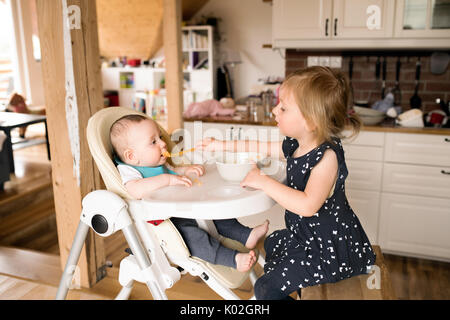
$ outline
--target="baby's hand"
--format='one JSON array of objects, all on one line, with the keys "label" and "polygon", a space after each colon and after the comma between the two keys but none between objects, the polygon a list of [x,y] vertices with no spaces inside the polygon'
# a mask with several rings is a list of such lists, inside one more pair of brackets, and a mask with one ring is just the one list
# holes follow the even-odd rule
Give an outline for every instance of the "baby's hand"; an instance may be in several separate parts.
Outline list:
[{"label": "baby's hand", "polygon": [[251,187],[257,189],[262,189],[264,180],[267,176],[258,168],[256,164],[253,164],[253,168],[252,168],[244,179],[240,182],[241,187]]},{"label": "baby's hand", "polygon": [[197,142],[196,147],[196,149],[208,151],[220,151],[224,150],[224,141],[218,140],[217,140],[214,138],[206,138],[202,140]]},{"label": "baby's hand", "polygon": [[187,187],[191,187],[192,186],[192,182],[189,178],[185,176],[182,176],[171,174],[169,176],[169,186],[178,185],[183,185]]},{"label": "baby's hand", "polygon": [[191,173],[196,174],[198,176],[202,176],[205,172],[205,170],[203,166],[201,165],[192,165],[188,167],[186,167],[184,174],[187,175]]}]

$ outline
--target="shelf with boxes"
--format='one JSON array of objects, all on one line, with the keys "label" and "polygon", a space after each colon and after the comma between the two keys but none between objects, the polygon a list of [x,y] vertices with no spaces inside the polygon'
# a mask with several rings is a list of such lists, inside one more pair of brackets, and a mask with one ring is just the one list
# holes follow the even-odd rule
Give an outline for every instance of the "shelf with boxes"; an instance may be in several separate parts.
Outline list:
[{"label": "shelf with boxes", "polygon": [[[166,103],[164,86],[165,78],[165,68],[155,68],[146,66],[136,67],[125,66],[127,67],[103,67],[102,72],[103,90],[105,90],[105,96],[109,97],[110,105],[118,105],[137,109],[155,117],[163,117],[167,114],[166,109]],[[182,28],[183,50],[183,54],[185,65],[183,69],[184,86],[184,109],[191,103],[214,98],[215,83],[214,70],[212,28],[211,26],[191,26]]]}]

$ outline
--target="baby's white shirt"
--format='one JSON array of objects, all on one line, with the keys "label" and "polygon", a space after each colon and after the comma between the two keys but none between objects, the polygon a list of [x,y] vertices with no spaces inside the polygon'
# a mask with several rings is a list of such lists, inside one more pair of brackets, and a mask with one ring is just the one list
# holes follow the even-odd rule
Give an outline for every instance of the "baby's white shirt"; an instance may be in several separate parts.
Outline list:
[{"label": "baby's white shirt", "polygon": [[120,164],[116,166],[121,176],[122,181],[123,185],[132,180],[136,180],[144,178],[143,177],[140,172],[136,169],[128,165],[124,164]]}]

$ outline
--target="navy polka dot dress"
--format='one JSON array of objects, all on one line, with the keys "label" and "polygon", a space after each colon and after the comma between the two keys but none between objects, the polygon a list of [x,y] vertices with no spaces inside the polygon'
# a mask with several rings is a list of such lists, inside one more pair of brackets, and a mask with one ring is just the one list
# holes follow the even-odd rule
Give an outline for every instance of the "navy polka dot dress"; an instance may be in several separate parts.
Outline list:
[{"label": "navy polka dot dress", "polygon": [[276,280],[271,282],[273,287],[275,283],[280,287],[271,289],[288,294],[299,289],[318,284],[335,282],[356,275],[367,273],[367,267],[373,265],[376,257],[369,241],[357,217],[352,210],[345,195],[345,182],[348,172],[346,167],[342,145],[340,139],[334,139],[334,143],[326,142],[301,157],[293,158],[292,155],[299,145],[297,140],[286,137],[283,143],[283,151],[287,161],[287,185],[297,190],[304,191],[312,169],[322,158],[325,151],[330,148],[336,153],[338,161],[338,175],[334,191],[331,197],[327,199],[317,213],[310,217],[304,217],[286,210],[285,215],[286,229],[275,231],[265,240],[266,262],[263,277],[268,277]]}]

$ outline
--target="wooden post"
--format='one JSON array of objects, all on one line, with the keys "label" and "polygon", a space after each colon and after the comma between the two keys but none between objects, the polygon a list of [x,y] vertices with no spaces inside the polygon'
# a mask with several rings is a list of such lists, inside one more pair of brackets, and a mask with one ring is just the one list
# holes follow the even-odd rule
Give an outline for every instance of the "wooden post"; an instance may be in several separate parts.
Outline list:
[{"label": "wooden post", "polygon": [[[65,265],[75,232],[80,219],[82,198],[91,191],[101,187],[100,175],[95,167],[87,145],[85,131],[89,117],[103,107],[103,99],[96,13],[96,2],[92,0],[37,0],[37,9],[42,59],[43,78],[45,94],[48,129],[50,144],[53,184],[61,265]],[[98,237],[91,229],[79,261],[81,286],[88,288],[104,276],[105,254],[103,246],[103,239]]]},{"label": "wooden post", "polygon": [[163,0],[163,35],[165,62],[165,66],[166,70],[165,75],[165,85],[167,94],[168,114],[168,133],[172,133],[176,129],[181,128],[183,125],[182,117],[183,107],[183,87],[182,64],[181,29],[181,0]]}]

